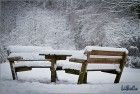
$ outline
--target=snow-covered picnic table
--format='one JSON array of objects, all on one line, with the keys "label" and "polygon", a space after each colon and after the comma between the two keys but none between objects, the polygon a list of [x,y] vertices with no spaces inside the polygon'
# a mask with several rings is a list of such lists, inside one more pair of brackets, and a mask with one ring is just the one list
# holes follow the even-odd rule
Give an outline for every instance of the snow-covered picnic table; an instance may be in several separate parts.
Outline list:
[{"label": "snow-covered picnic table", "polygon": [[[58,66],[56,65],[56,61],[59,60],[66,60],[68,56],[71,56],[76,54],[80,55],[78,54],[83,54],[83,51],[69,50],[55,50],[50,47],[46,47],[30,46],[9,46],[8,49],[8,56],[9,54],[8,59],[9,61],[13,63],[10,63],[12,68],[13,76],[17,74],[16,73],[15,74],[13,70],[14,68],[12,67],[18,68],[22,68],[23,71],[23,66],[25,69],[25,67],[30,70],[29,68],[38,68],[36,67],[43,68],[51,68],[51,81],[54,82],[55,82],[57,77],[56,70]],[[19,63],[12,65],[14,62],[12,61],[16,61]],[[18,77],[13,77],[13,79],[15,79]],[[51,64],[47,62],[50,61],[51,63]],[[31,61],[33,62],[28,62]],[[21,71],[20,69],[19,71]]]},{"label": "snow-covered picnic table", "polygon": [[[51,82],[56,82],[57,76],[57,71],[56,73],[57,64],[56,66],[57,60],[67,60],[65,59],[69,56],[72,56],[73,52],[72,54],[73,51],[63,50],[54,50],[52,51],[47,51],[44,53],[38,54],[41,55],[45,56],[45,59],[49,60],[51,63]],[[78,51],[77,50],[77,52],[78,52]]]}]

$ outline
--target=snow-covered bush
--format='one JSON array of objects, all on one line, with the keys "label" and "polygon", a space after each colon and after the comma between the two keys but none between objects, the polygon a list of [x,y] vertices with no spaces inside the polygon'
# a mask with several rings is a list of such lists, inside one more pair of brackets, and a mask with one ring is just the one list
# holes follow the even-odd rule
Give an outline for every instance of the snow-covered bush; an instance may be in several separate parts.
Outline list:
[{"label": "snow-covered bush", "polygon": [[106,43],[105,45],[111,45],[120,47],[123,46],[127,48],[129,48],[124,44],[127,43],[129,41],[131,41],[129,40],[135,36],[138,37],[140,35],[140,31],[139,31],[140,29],[138,24],[140,23],[136,21],[135,21],[132,19],[127,19],[123,18],[119,19],[118,18],[112,22],[108,23],[105,27],[106,36],[106,40],[105,44]]},{"label": "snow-covered bush", "polygon": [[[129,39],[128,43],[129,41],[129,45],[135,46],[135,49],[137,49],[138,53],[140,50],[140,36],[135,36],[137,37],[133,37],[130,39]],[[136,47],[137,47],[138,48],[136,48]]]},{"label": "snow-covered bush", "polygon": [[138,35],[136,36],[132,36],[132,38],[131,38],[127,41],[126,42],[122,42],[121,46],[124,47],[126,47],[129,51],[129,55],[132,56],[140,56],[140,36]]},{"label": "snow-covered bush", "polygon": [[128,61],[128,66],[135,68],[140,68],[140,57],[138,56],[129,56]]},{"label": "snow-covered bush", "polygon": [[139,56],[139,49],[135,46],[130,46],[128,50],[129,50],[129,55],[132,56]]}]

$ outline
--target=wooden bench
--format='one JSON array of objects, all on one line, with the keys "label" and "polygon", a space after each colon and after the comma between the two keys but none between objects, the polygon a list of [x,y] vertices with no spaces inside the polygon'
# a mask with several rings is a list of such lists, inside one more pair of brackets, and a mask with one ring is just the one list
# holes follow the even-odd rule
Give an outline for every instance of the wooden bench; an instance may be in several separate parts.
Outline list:
[{"label": "wooden bench", "polygon": [[[10,46],[7,48],[8,58],[7,58],[10,64],[12,76],[13,78],[13,80],[18,79],[17,74],[17,72],[20,72],[32,70],[32,68],[50,68],[51,70],[51,63],[50,65],[46,64],[46,63],[50,61],[46,59],[45,58],[44,56],[40,56],[39,53],[47,50],[52,50],[52,48],[48,47],[43,47],[33,46],[35,47],[29,46]],[[56,70],[62,70],[62,66],[57,66]],[[40,61],[45,63],[43,65],[41,65],[42,63],[39,65],[38,63],[40,62]],[[31,62],[37,62],[34,64],[32,64],[30,65]],[[28,63],[25,63],[26,61]],[[24,63],[22,63],[23,61]]]},{"label": "wooden bench", "polygon": [[[124,66],[126,64],[127,56],[128,52],[127,49],[123,48],[119,48],[105,47],[101,47],[87,46],[85,49],[85,53],[83,54],[87,57],[85,59],[81,58],[82,59],[73,57],[68,60],[71,62],[82,63],[81,69],[80,70],[72,69],[66,69],[64,70],[68,73],[76,74],[79,75],[78,82],[78,84],[87,83],[87,71],[100,71],[113,74],[116,74],[116,77],[114,83],[119,83]],[[100,65],[99,68],[93,69],[95,68],[91,69],[88,70],[87,68],[88,64],[118,64],[119,70],[114,69],[110,68],[106,69],[104,68],[100,68]]]}]

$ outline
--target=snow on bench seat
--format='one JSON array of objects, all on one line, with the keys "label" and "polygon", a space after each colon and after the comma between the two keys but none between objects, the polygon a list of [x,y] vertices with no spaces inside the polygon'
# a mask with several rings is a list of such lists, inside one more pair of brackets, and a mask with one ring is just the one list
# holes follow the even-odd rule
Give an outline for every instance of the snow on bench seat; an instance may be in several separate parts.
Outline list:
[{"label": "snow on bench seat", "polygon": [[[124,53],[128,54],[128,50],[125,48],[120,48],[108,47],[92,46],[86,46],[84,50],[83,54],[78,54],[78,53],[69,58],[71,62],[70,61],[68,65],[67,63],[64,67],[63,65],[63,69],[70,69],[81,70],[82,63],[86,61],[84,60],[87,60],[87,53],[94,50],[97,51],[108,51],[112,52],[110,51],[119,52],[126,52]],[[112,63],[113,64],[105,63],[107,64],[98,63],[100,64],[94,63],[96,64],[92,63],[93,64],[88,63],[87,68],[87,70],[115,70],[119,72],[120,72],[120,69],[119,64],[114,64]],[[92,55],[91,53],[90,58],[94,58],[99,59],[106,58],[106,59],[108,58],[111,59],[109,58],[114,59],[120,59],[123,57],[121,56],[114,56],[98,55]]]},{"label": "snow on bench seat", "polygon": [[51,67],[51,62],[47,61],[31,61],[33,62],[29,61],[17,61],[17,63],[13,66],[17,68],[18,67],[39,67],[37,66],[44,67]]},{"label": "snow on bench seat", "polygon": [[10,53],[8,54],[13,53],[24,53],[22,52],[27,53],[41,52],[48,50],[54,50],[52,48],[47,46],[48,47],[34,46],[20,46],[16,45],[18,46],[9,46],[7,47],[7,51]]},{"label": "snow on bench seat", "polygon": [[82,55],[84,52],[84,50],[54,50],[50,47],[46,47],[34,46],[9,46],[7,49],[9,53],[8,59],[9,58],[16,57],[20,57],[24,60],[35,60],[40,59],[38,60],[43,59],[44,59],[44,56],[42,55],[38,55],[40,54],[44,54],[55,55],[53,54],[58,55],[67,55],[76,56],[80,54]]},{"label": "snow on bench seat", "polygon": [[81,56],[84,52],[84,50],[47,50],[41,53],[42,54],[56,55],[66,55],[75,56],[81,54]]},{"label": "snow on bench seat", "polygon": [[[115,70],[119,72],[120,72],[119,64],[88,64],[87,69],[88,71],[93,70]],[[82,63],[69,62],[68,60],[64,61],[58,61],[58,65],[62,65],[63,67],[61,68],[65,69],[63,70],[68,69],[81,70]]]},{"label": "snow on bench seat", "polygon": [[[47,50],[54,50],[50,47],[46,47],[36,46],[8,46],[7,49],[8,54],[8,58],[6,58],[10,61],[9,62],[13,61],[11,62],[15,61],[15,63],[10,66],[13,68],[15,68],[15,70],[23,68],[49,68],[51,67],[50,62],[46,60],[44,56],[40,56],[39,53],[41,53]],[[15,79],[15,77],[12,78]]]},{"label": "snow on bench seat", "polygon": [[44,56],[41,56],[38,54],[46,51],[49,50],[54,50],[50,47],[46,47],[36,46],[8,46],[7,48],[8,56],[9,54],[8,58],[20,57],[24,60],[44,60]]},{"label": "snow on bench seat", "polygon": [[21,57],[23,61],[24,60],[45,60],[45,57],[40,55],[38,54],[40,53],[12,53],[7,57],[10,58],[14,57],[12,58],[17,57]]},{"label": "snow on bench seat", "polygon": [[[77,53],[73,55],[72,55],[71,59],[74,59],[75,58],[80,60],[78,61],[82,60],[81,61],[87,60],[87,58],[86,53],[91,51],[94,50],[99,51],[97,50],[102,51],[109,51],[122,52],[126,52],[124,53],[128,54],[128,50],[125,48],[121,48],[107,47],[93,46],[86,46],[84,50],[82,51],[84,52],[79,53],[81,54]],[[97,55],[93,55],[94,58],[104,58],[102,57],[107,58],[119,58],[119,56],[109,56]],[[92,56],[91,54],[90,56]],[[121,58],[121,57],[120,56],[120,58]]]}]

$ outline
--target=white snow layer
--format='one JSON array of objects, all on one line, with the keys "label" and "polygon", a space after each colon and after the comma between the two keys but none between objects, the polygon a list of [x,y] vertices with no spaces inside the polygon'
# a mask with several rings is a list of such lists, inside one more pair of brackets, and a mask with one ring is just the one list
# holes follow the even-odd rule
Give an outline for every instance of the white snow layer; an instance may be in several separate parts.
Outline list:
[{"label": "white snow layer", "polygon": [[[119,64],[88,64],[87,69],[88,70],[100,70],[103,69],[101,70],[106,69],[114,69],[119,72],[120,71]],[[63,69],[70,69],[81,70],[82,63],[70,62],[69,62],[68,58],[67,60],[61,60],[57,62],[57,65],[62,66]]]},{"label": "white snow layer", "polygon": [[[0,70],[1,68],[0,75],[0,94],[80,94],[101,94],[105,93],[110,94],[140,94],[140,80],[139,78],[140,74],[139,69],[125,68],[122,74],[122,76],[119,84],[113,84],[113,83],[115,76],[116,75],[106,73],[98,72],[88,72],[88,84],[77,85],[78,76],[65,73],[62,71],[58,71],[57,70],[59,82],[58,80],[56,83],[51,83],[50,78],[50,73],[48,69],[34,69],[31,71],[23,72],[19,72],[18,75],[18,80],[14,81],[13,81],[11,76],[10,67],[8,63],[2,63],[4,64],[0,64]],[[122,86],[128,86],[126,85],[133,86],[134,86],[139,89],[137,90],[131,90],[127,91],[125,90],[123,91],[121,90]]]},{"label": "white snow layer", "polygon": [[39,66],[46,67],[46,66],[50,67],[51,66],[51,62],[47,61],[17,61],[15,65],[14,63],[14,67],[22,67],[26,66],[30,67],[33,66],[35,67]]},{"label": "white snow layer", "polygon": [[8,58],[17,57],[21,57],[22,59],[29,60],[45,60],[45,57],[40,55],[39,56],[39,52],[37,53],[11,53],[8,57]]},{"label": "white snow layer", "polygon": [[14,46],[8,46],[7,49],[10,53],[24,53],[22,52],[27,53],[32,53],[35,52],[33,53],[40,52],[48,50],[53,50],[51,47],[47,46],[48,47],[34,46],[24,46],[16,45]]},{"label": "white snow layer", "polygon": [[80,55],[84,53],[84,50],[46,50],[46,51],[39,53],[41,54],[45,54],[48,55],[46,54],[55,55],[68,55],[73,56]]},{"label": "white snow layer", "polygon": [[[32,83],[28,82],[24,82],[24,83],[16,81],[0,81],[0,93],[3,94],[105,94],[103,93],[110,94],[139,94],[140,92],[140,90],[134,91],[121,91],[121,87],[122,85],[125,86],[129,85],[127,83],[115,84],[103,84],[87,85],[77,85],[69,84],[71,85],[61,84],[57,85],[49,84],[44,84],[37,82]],[[131,86],[135,85],[135,87],[140,88],[140,87],[139,83],[129,83],[130,87]]]},{"label": "white snow layer", "polygon": [[86,46],[85,49],[85,51],[100,50],[105,51],[112,51],[125,52],[127,54],[128,54],[128,50],[125,48],[117,48],[111,47],[107,47],[93,46]]}]

